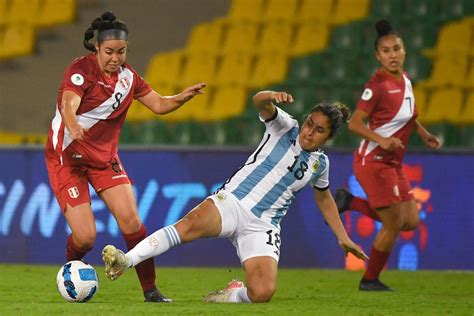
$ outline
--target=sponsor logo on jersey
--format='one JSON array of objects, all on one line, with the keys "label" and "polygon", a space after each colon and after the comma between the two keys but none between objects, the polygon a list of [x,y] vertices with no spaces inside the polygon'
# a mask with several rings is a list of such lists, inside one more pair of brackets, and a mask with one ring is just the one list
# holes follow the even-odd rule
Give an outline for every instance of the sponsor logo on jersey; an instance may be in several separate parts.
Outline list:
[{"label": "sponsor logo on jersey", "polygon": [[395,185],[393,188],[393,192],[395,196],[399,196],[400,194],[399,190],[398,185]]},{"label": "sponsor logo on jersey", "polygon": [[388,90],[388,93],[391,94],[400,93],[401,91],[401,89],[396,89],[394,90]]},{"label": "sponsor logo on jersey", "polygon": [[72,187],[68,189],[69,196],[74,199],[75,199],[79,197],[79,191],[77,187]]},{"label": "sponsor logo on jersey", "polygon": [[371,99],[373,95],[373,93],[371,89],[367,88],[366,88],[363,93],[361,97],[363,99],[361,100],[367,101]]},{"label": "sponsor logo on jersey", "polygon": [[104,83],[105,82],[99,81],[98,80],[98,84],[101,85],[106,88],[110,88],[111,90],[112,86]]},{"label": "sponsor logo on jersey", "polygon": [[77,73],[73,74],[70,79],[72,80],[71,81],[74,85],[81,86],[84,82],[84,78],[81,74]]},{"label": "sponsor logo on jersey", "polygon": [[126,78],[122,78],[121,80],[120,78],[120,83],[123,88],[126,89],[128,88],[130,84],[129,83],[128,79]]}]

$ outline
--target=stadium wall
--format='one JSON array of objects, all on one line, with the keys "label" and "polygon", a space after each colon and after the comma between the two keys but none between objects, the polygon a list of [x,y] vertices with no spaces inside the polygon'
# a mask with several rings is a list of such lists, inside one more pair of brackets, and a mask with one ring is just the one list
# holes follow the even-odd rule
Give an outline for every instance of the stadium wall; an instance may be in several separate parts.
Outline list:
[{"label": "stadium wall", "polygon": [[[405,169],[412,184],[420,210],[421,224],[415,232],[402,233],[388,262],[388,268],[409,270],[426,269],[446,269],[473,270],[474,201],[471,194],[474,184],[474,154],[450,154],[412,153],[407,156]],[[50,188],[44,162],[44,155],[41,149],[15,149],[2,148],[0,155],[0,263],[62,264],[65,260],[64,249],[69,230]],[[121,157],[129,176],[133,179],[140,213],[150,232],[175,221],[217,188],[245,161],[250,152],[245,150],[213,151],[203,151],[162,149],[158,150],[122,150]],[[314,203],[311,190],[306,188],[300,194],[282,222],[281,266],[290,267],[345,268],[355,270],[365,268],[360,263],[350,258],[346,259]],[[239,262],[232,244],[227,240],[214,239],[197,241],[172,250],[156,259],[157,266],[238,266]],[[100,263],[100,251],[105,244],[112,243],[126,248],[116,224],[103,202],[91,190],[92,202],[98,235],[95,247],[84,259],[90,263],[95,264]],[[338,186],[347,186],[353,193],[364,196],[352,173],[352,154],[348,152],[328,152],[331,163],[330,181],[333,192]],[[343,219],[350,236],[368,252],[379,225],[371,220],[354,212],[344,214]]]}]

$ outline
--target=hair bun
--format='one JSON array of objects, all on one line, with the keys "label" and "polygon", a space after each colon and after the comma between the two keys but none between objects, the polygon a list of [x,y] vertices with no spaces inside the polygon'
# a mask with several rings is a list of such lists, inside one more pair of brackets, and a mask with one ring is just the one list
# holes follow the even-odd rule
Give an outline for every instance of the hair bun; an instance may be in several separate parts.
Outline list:
[{"label": "hair bun", "polygon": [[389,34],[392,30],[392,27],[389,21],[385,19],[383,19],[378,21],[377,21],[375,25],[375,28],[377,32],[379,37]]},{"label": "hair bun", "polygon": [[114,13],[109,11],[105,11],[101,16],[102,20],[112,22],[116,20],[116,17]]}]

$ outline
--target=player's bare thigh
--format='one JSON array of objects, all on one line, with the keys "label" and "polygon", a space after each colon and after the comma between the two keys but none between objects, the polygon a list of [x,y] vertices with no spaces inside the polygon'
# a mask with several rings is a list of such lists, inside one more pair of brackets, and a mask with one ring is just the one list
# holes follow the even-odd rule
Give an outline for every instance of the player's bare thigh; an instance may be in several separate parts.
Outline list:
[{"label": "player's bare thigh", "polygon": [[84,249],[89,249],[94,245],[96,237],[96,230],[95,221],[91,207],[89,203],[83,203],[73,207],[67,203],[64,215],[68,224],[71,228],[73,241],[78,246]]},{"label": "player's bare thigh", "polygon": [[243,264],[246,275],[246,283],[248,290],[249,299],[254,303],[270,301],[276,291],[276,287],[278,263],[275,259],[269,256],[260,256],[258,257],[253,257],[246,260]]},{"label": "player's bare thigh", "polygon": [[131,184],[120,184],[104,190],[98,193],[101,198],[106,204],[114,216],[121,230],[125,234],[133,234],[139,230],[141,222],[137,209],[135,196]]},{"label": "player's bare thigh", "polygon": [[180,236],[181,242],[185,243],[199,238],[212,237],[218,237],[222,229],[221,222],[221,217],[219,212],[213,201],[210,199],[206,199],[194,208],[174,225]]}]

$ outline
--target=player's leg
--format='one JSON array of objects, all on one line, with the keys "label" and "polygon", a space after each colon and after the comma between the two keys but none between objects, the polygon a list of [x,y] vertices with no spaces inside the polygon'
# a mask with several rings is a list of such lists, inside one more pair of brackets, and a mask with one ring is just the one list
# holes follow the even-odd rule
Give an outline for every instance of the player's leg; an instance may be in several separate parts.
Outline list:
[{"label": "player's leg", "polygon": [[391,291],[392,289],[380,282],[379,279],[380,274],[387,262],[394,244],[403,225],[403,219],[401,215],[401,209],[402,203],[397,203],[389,206],[389,207],[377,209],[377,211],[382,221],[382,226],[374,240],[366,271],[360,283],[359,288],[360,290],[369,291]]},{"label": "player's leg", "polygon": [[357,179],[363,188],[367,195],[369,204],[375,208],[378,216],[382,222],[382,226],[375,239],[372,247],[370,257],[365,274],[359,285],[359,290],[372,290],[377,291],[392,290],[379,281],[379,276],[389,257],[391,250],[403,224],[403,218],[400,210],[401,202],[400,193],[398,189],[398,177],[396,168],[379,163],[367,163],[363,166],[358,166],[354,163],[354,169]]},{"label": "player's leg", "polygon": [[179,221],[175,224],[163,228],[155,232],[136,245],[135,247],[125,254],[110,245],[105,247],[103,251],[103,258],[107,266],[119,261],[119,268],[111,267],[106,275],[113,280],[120,276],[126,268],[132,267],[152,257],[157,256],[182,243],[205,237],[217,237],[221,230],[221,220],[219,212],[211,199],[206,199],[192,210]]},{"label": "player's leg", "polygon": [[[128,250],[133,249],[136,245],[147,237],[146,227],[142,223],[138,213],[135,197],[131,185],[127,183],[117,185],[99,192],[99,195],[106,204],[114,216],[126,242]],[[145,296],[145,301],[167,301],[162,294],[157,290],[155,282],[156,277],[153,257],[135,266],[135,269]]]},{"label": "player's leg", "polygon": [[81,260],[92,248],[95,242],[96,236],[96,230],[94,216],[90,204],[90,196],[87,178],[84,168],[61,165],[55,158],[47,157],[46,162],[50,183],[57,200],[69,226],[72,232],[67,241],[66,252],[66,257],[68,261],[75,260]]},{"label": "player's leg", "polygon": [[420,220],[419,215],[418,208],[414,197],[412,191],[410,184],[401,166],[400,168],[397,169],[398,179],[398,186],[402,202],[400,206],[401,214],[403,220],[402,231],[408,231],[413,230],[417,228]]},{"label": "player's leg", "polygon": [[96,232],[95,221],[92,210],[89,203],[83,203],[73,207],[67,203],[64,216],[72,232],[67,241],[66,254],[67,261],[76,260],[81,260],[92,248],[95,242],[96,236]]},{"label": "player's leg", "polygon": [[[246,277],[247,291],[247,295],[251,303],[260,303],[269,302],[273,296],[276,290],[277,270],[278,266],[277,262],[273,257],[263,256],[261,257],[256,257],[248,259],[244,262],[244,266]],[[242,298],[244,293],[239,293]]]}]

